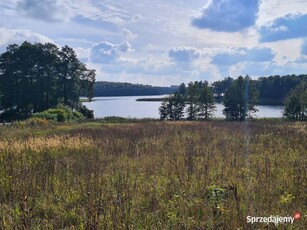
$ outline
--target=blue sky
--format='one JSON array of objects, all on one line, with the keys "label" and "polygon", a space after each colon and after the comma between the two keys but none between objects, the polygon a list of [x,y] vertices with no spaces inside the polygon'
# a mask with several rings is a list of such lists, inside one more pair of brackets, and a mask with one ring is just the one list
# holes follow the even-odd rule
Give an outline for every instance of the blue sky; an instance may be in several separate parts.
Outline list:
[{"label": "blue sky", "polygon": [[0,0],[0,52],[4,52],[8,44],[20,43],[26,40],[33,42],[51,42],[60,46],[67,45],[75,49],[78,56],[90,68],[95,68],[97,72],[97,80],[115,81],[159,85],[168,85],[200,80],[216,81],[228,76],[235,77],[248,74],[254,78],[261,76],[307,73],[307,0],[247,0],[142,0],[138,1],[126,0]]}]

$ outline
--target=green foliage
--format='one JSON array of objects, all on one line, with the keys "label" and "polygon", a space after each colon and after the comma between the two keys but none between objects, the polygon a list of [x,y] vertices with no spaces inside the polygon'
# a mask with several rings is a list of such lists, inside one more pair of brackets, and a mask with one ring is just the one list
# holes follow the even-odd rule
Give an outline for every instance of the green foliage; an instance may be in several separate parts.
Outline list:
[{"label": "green foliage", "polygon": [[[291,90],[302,81],[307,81],[307,74],[299,75],[292,75],[288,75],[282,76],[277,75],[265,77],[261,77],[256,80],[252,80],[253,84],[254,84],[256,89],[259,93],[259,99],[258,104],[263,105],[280,105],[284,104],[284,100]],[[228,77],[220,81],[216,81],[212,83],[212,89],[215,95],[215,100],[219,102],[223,102],[223,97],[228,90],[231,86],[234,80],[233,78]]]},{"label": "green foliage", "polygon": [[158,87],[149,85],[135,84],[129,83],[111,82],[101,81],[97,81],[94,85],[94,93],[95,97],[102,96],[128,96],[149,95],[155,95],[172,94],[176,92],[177,88],[176,86],[168,87]]},{"label": "green foliage", "polygon": [[93,110],[89,110],[86,106],[82,105],[78,107],[78,112],[80,112],[84,117],[88,119],[92,119],[94,118],[94,114]]},{"label": "green foliage", "polygon": [[60,107],[49,109],[48,110],[38,113],[34,113],[33,116],[34,118],[38,118],[55,121],[60,122],[76,120],[80,120],[84,119],[84,117],[81,112],[73,111],[69,108],[62,106],[58,106]]},{"label": "green foliage", "polygon": [[303,81],[293,89],[289,94],[286,99],[285,105],[284,116],[292,120],[307,120],[307,82]]},{"label": "green foliage", "polygon": [[50,123],[50,121],[44,118],[32,117],[33,118],[29,118],[23,121],[18,121],[13,124],[14,127],[22,128],[29,127],[41,127],[48,126]]},{"label": "green foliage", "polygon": [[221,204],[223,201],[225,197],[225,189],[219,187],[214,185],[208,187],[208,192],[207,190],[208,195],[207,195],[211,203],[212,203],[217,206]]},{"label": "green foliage", "polygon": [[202,82],[191,82],[188,84],[187,91],[186,99],[187,101],[187,110],[186,108],[187,116],[187,120],[196,120],[198,111],[197,105],[199,94],[200,96],[200,91],[202,86]]},{"label": "green foliage", "polygon": [[197,102],[198,108],[198,118],[200,119],[209,120],[212,116],[215,109],[215,107],[214,102],[215,102],[213,93],[212,92],[208,85],[209,84],[205,84],[201,90],[198,100],[198,104]]},{"label": "green foliage", "polygon": [[174,95],[169,97],[166,101],[164,101],[159,109],[160,115],[160,120],[180,120],[184,118],[184,111],[186,107],[187,120],[194,120],[198,119],[200,120],[204,119],[207,120],[211,118],[215,108],[214,103],[214,97],[212,92],[209,86],[208,87],[208,82],[197,81],[195,82],[190,82],[187,87],[182,83],[179,87],[178,91]]},{"label": "green foliage", "polygon": [[268,104],[283,104],[284,100],[293,88],[294,88],[303,81],[307,81],[307,74],[302,74],[304,75],[289,75],[281,76],[277,75],[266,77],[262,77],[258,79],[255,81],[257,90],[259,91],[259,101],[261,102],[265,102]]},{"label": "green foliage", "polygon": [[225,115],[227,120],[239,120],[243,121],[248,117],[252,117],[252,114],[258,111],[256,108],[258,94],[253,83],[249,77],[247,76],[244,78],[241,76],[232,83],[232,84],[225,94],[223,101],[225,107],[223,111]]},{"label": "green foliage", "polygon": [[104,122],[111,123],[123,123],[127,122],[127,118],[120,117],[114,116],[107,116],[109,117],[105,117],[103,120]]},{"label": "green foliage", "polygon": [[184,110],[185,104],[183,95],[179,94],[180,93],[176,93],[172,96],[170,96],[168,100],[163,102],[160,108],[159,109],[160,115],[160,119],[163,120],[180,120],[182,119],[184,114]]},{"label": "green foliage", "polygon": [[282,195],[281,194],[279,202],[284,205],[288,205],[292,203],[290,202],[293,202],[295,198],[292,194],[286,193]]},{"label": "green foliage", "polygon": [[220,81],[216,81],[212,83],[213,91],[216,95],[216,98],[219,102],[223,96],[230,87],[235,79],[228,77]]},{"label": "green foliage", "polygon": [[95,71],[87,69],[85,65],[79,61],[73,49],[67,46],[65,46],[60,49],[55,45],[50,43],[43,44],[39,43],[32,44],[28,42],[25,42],[20,45],[9,45],[6,52],[0,55],[0,90],[1,94],[0,101],[0,110],[3,110],[0,119],[5,120],[10,120],[21,119],[30,117],[34,113],[40,112],[50,108],[54,108],[60,103],[73,107],[79,103],[80,90],[83,90],[90,99],[93,95],[92,90],[95,79]]}]

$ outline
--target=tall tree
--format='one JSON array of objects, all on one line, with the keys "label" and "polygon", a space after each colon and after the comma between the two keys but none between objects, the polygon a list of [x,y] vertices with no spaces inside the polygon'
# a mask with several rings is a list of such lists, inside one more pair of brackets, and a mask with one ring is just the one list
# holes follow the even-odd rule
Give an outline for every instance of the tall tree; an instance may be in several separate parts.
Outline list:
[{"label": "tall tree", "polygon": [[71,106],[75,108],[79,108],[79,96],[80,89],[84,88],[90,98],[93,96],[92,90],[95,79],[95,71],[87,69],[85,65],[78,60],[72,48],[65,46],[61,50],[56,46],[50,43],[43,44],[39,43],[32,44],[28,42],[25,42],[20,45],[11,45],[7,47],[7,51],[0,55],[0,110],[4,111],[1,115],[2,119],[13,119],[29,117],[32,113],[39,112],[58,105],[60,103]]},{"label": "tall tree", "polygon": [[199,111],[198,110],[198,106],[197,106],[199,94],[200,92],[200,84],[203,84],[196,81],[197,82],[190,82],[188,85],[186,100],[187,100],[187,111],[186,109],[187,115],[187,120],[195,120]]},{"label": "tall tree", "polygon": [[198,100],[198,116],[200,119],[204,119],[207,120],[211,118],[216,107],[214,104],[214,96],[209,86],[208,87],[208,82],[204,82],[203,86],[200,93]]},{"label": "tall tree", "polygon": [[171,96],[167,101],[163,102],[159,110],[160,112],[160,119],[163,120],[167,119],[168,120],[181,120],[184,116],[184,110],[186,106],[187,120],[191,120],[202,119],[208,120],[212,115],[215,107],[214,104],[214,97],[212,92],[209,86],[207,81],[201,82],[203,81],[197,81],[193,82],[190,82],[187,88],[183,82],[178,88],[178,92]]},{"label": "tall tree", "polygon": [[216,95],[217,98],[222,97],[223,93],[224,95],[225,93],[229,88],[232,84],[234,80],[233,78],[229,77],[225,78],[224,80],[218,81],[213,82],[212,87],[213,85],[213,90]]},{"label": "tall tree", "polygon": [[225,108],[223,112],[226,116],[226,120],[244,120],[248,117],[251,117],[253,113],[257,112],[256,106],[258,94],[255,87],[254,83],[248,75],[244,78],[240,75],[232,84],[230,88],[226,91],[223,102]]},{"label": "tall tree", "polygon": [[82,63],[78,60],[76,55],[73,49],[67,46],[64,46],[61,50],[59,54],[60,60],[59,66],[60,72],[59,79],[61,87],[62,85],[62,89],[63,90],[59,91],[64,104],[71,104],[78,103],[79,99],[79,95],[78,95],[80,88],[80,78],[81,74],[84,69]]},{"label": "tall tree", "polygon": [[293,89],[290,92],[286,99],[285,105],[284,116],[285,116],[290,119],[295,120],[307,120],[307,82],[303,81]]},{"label": "tall tree", "polygon": [[160,119],[163,120],[180,120],[182,119],[184,114],[184,110],[185,104],[183,95],[177,92],[166,101],[164,101],[159,109],[160,115]]}]

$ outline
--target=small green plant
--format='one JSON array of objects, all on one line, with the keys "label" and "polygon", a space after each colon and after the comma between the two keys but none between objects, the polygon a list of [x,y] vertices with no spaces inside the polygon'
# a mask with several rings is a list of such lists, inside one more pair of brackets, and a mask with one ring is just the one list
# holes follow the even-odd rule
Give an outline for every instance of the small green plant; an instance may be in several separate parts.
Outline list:
[{"label": "small green plant", "polygon": [[211,203],[215,205],[215,206],[219,206],[223,201],[225,197],[226,194],[225,189],[222,188],[214,185],[210,186],[209,186],[207,191],[208,193],[208,197]]},{"label": "small green plant", "polygon": [[60,122],[75,120],[80,120],[84,119],[84,117],[80,112],[74,111],[64,106],[59,106],[56,108],[48,109],[48,110],[38,113],[33,114],[33,115],[34,118],[38,118],[55,121]]},{"label": "small green plant", "polygon": [[279,202],[283,205],[286,205],[291,203],[295,198],[292,194],[288,193],[286,193],[282,195],[281,194]]}]

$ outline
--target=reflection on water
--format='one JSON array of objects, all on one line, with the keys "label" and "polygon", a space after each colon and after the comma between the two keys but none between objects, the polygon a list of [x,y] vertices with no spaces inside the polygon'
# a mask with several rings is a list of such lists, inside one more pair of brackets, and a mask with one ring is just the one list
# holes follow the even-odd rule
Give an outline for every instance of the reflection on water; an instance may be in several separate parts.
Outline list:
[{"label": "reflection on water", "polygon": [[[83,104],[89,108],[89,109],[94,110],[94,114],[95,118],[102,118],[108,116],[116,116],[130,118],[159,118],[159,107],[161,106],[161,102],[139,102],[135,99],[142,98],[157,98],[164,97],[160,95],[158,96],[132,96],[110,97],[97,97],[91,102],[84,102]],[[261,118],[273,118],[282,117],[284,106],[257,106],[259,111],[256,113],[256,117]],[[220,118],[224,118],[222,111],[224,107],[222,104],[216,104],[216,110],[213,117]]]}]

